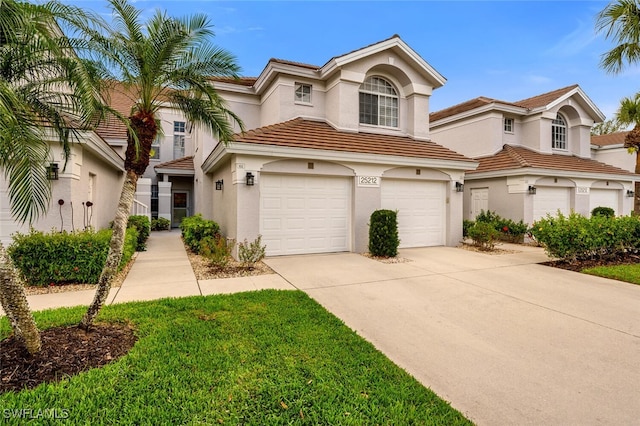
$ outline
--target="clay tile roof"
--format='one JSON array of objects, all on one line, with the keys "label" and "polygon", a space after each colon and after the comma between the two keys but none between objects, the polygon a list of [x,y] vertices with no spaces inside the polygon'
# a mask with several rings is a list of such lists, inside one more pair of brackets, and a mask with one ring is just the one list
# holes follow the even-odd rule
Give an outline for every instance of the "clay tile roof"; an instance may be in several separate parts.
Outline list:
[{"label": "clay tile roof", "polygon": [[282,59],[275,58],[271,58],[269,62],[274,62],[283,64],[287,65],[291,65],[312,69],[317,71],[320,67],[316,65],[309,64],[298,62]]},{"label": "clay tile roof", "polygon": [[154,169],[162,168],[167,169],[172,169],[194,171],[195,169],[193,160],[194,156],[189,156],[181,158],[162,163],[155,166],[154,165]]},{"label": "clay tile roof", "polygon": [[499,101],[495,99],[484,97],[478,97],[468,101],[434,112],[429,115],[429,118],[431,122],[435,121],[451,116],[455,115],[478,108],[488,105],[492,103],[496,103],[510,104],[506,102]]},{"label": "clay tile roof", "polygon": [[466,172],[470,174],[494,171],[498,171],[522,168],[533,168],[592,173],[627,175],[634,175],[633,173],[613,166],[590,159],[573,156],[556,154],[544,154],[522,147],[504,145],[503,149],[495,155],[476,159],[480,164],[477,170]]},{"label": "clay tile roof", "polygon": [[357,133],[345,132],[337,130],[325,122],[297,118],[289,121],[255,129],[235,136],[233,141],[245,143],[311,149],[358,153],[422,158],[465,161],[472,161],[471,159],[435,143],[427,141],[419,141],[408,137],[363,133]]},{"label": "clay tile roof", "polygon": [[[134,96],[131,92],[126,89],[124,85],[118,82],[113,82],[108,85],[103,94],[105,101],[113,108],[125,116],[130,116],[131,108],[135,101]],[[104,139],[114,138],[115,139],[127,139],[127,130],[125,125],[119,120],[114,117],[109,117],[106,121],[101,123],[96,129],[96,133]]]},{"label": "clay tile roof", "polygon": [[545,106],[556,100],[562,96],[579,86],[575,84],[570,86],[569,86],[549,92],[529,98],[515,102],[516,104],[525,108],[531,109]]},{"label": "clay tile roof", "polygon": [[236,79],[229,77],[212,77],[211,80],[220,82],[240,85],[250,87],[254,85],[257,80],[257,77],[240,77]]},{"label": "clay tile roof", "polygon": [[429,115],[430,121],[433,122],[447,117],[452,116],[484,106],[493,103],[529,109],[545,106],[559,98],[570,91],[578,87],[578,85],[574,85],[563,88],[515,102],[508,102],[486,97],[478,97],[442,110],[434,112]]},{"label": "clay tile roof", "polygon": [[625,142],[625,138],[629,131],[622,131],[624,132],[609,133],[611,134],[595,135],[591,136],[591,144],[599,146],[603,146],[616,145],[621,144],[622,146]]}]

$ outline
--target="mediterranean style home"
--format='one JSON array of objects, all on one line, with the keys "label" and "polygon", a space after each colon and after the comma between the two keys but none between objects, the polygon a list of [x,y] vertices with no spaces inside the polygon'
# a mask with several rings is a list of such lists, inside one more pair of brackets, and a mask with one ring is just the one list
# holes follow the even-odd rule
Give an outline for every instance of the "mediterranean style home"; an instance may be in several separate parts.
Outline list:
[{"label": "mediterranean style home", "polygon": [[593,124],[604,120],[604,116],[577,84],[516,102],[507,102],[485,97],[480,97],[430,114],[431,134],[438,142],[479,162],[478,168],[466,172],[464,194],[464,218],[473,219],[482,210],[492,210],[504,217],[531,223],[549,214],[576,212],[588,216],[594,207],[604,206],[613,208],[617,215],[629,215],[633,208],[633,188],[636,176],[625,162],[628,158],[621,156],[621,151],[609,156],[596,149],[592,149],[590,131]]},{"label": "mediterranean style home", "polygon": [[[630,212],[633,173],[593,159],[588,129],[604,117],[577,85],[512,104],[482,97],[429,115],[429,102],[434,90],[444,85],[447,80],[396,34],[390,38],[328,60],[322,67],[272,58],[257,78],[214,79],[217,91],[245,124],[245,132],[239,131],[229,145],[219,144],[210,134],[167,106],[159,112],[163,131],[154,143],[150,167],[139,181],[134,213],[169,219],[175,228],[184,217],[198,213],[219,223],[223,234],[238,241],[253,240],[261,234],[269,256],[344,251],[367,252],[370,213],[381,208],[397,210],[401,247],[456,245],[462,240],[462,218],[472,218],[480,209],[496,211],[503,216],[530,223],[545,214],[572,209],[585,214],[595,205],[612,205],[619,215]],[[39,228],[77,229],[88,224],[98,228],[107,226],[113,215],[122,180],[122,160],[126,139],[126,127],[115,121],[104,124],[74,149],[74,159],[53,183],[54,196],[48,216],[35,226]],[[124,88],[116,84],[108,97],[112,106],[127,115],[133,103]],[[0,222],[0,238],[7,240],[16,229],[4,210]],[[87,201],[92,201],[92,216],[85,216]],[[58,198],[66,201],[60,208]]]}]

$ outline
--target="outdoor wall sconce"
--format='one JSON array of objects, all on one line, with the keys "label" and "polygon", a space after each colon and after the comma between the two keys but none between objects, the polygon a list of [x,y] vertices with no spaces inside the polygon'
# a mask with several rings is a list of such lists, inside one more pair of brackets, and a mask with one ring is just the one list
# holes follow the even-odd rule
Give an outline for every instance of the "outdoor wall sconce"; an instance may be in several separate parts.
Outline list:
[{"label": "outdoor wall sconce", "polygon": [[246,185],[249,186],[253,186],[255,182],[255,177],[251,172],[247,172],[246,175]]},{"label": "outdoor wall sconce", "polygon": [[534,186],[531,186],[531,184],[528,188],[528,194],[533,195],[537,194],[536,193],[536,189],[538,189]]},{"label": "outdoor wall sconce", "polygon": [[463,184],[460,182],[456,182],[455,184],[455,188],[456,192],[460,192],[459,193],[464,191],[464,184]]},{"label": "outdoor wall sconce", "polygon": [[626,193],[627,197],[634,197],[635,194],[633,190],[627,190]]},{"label": "outdoor wall sconce", "polygon": [[59,167],[58,163],[50,163],[50,165],[46,167],[47,177],[48,180],[58,180],[59,178]]},{"label": "outdoor wall sconce", "polygon": [[222,190],[223,188],[223,180],[219,180],[215,182],[215,189],[218,190]]}]

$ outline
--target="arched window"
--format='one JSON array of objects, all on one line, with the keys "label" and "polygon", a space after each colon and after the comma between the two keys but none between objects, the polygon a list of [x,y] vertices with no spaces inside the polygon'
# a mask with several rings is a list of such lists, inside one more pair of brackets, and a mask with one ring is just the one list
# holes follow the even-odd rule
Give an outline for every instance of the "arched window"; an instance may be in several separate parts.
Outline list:
[{"label": "arched window", "polygon": [[566,123],[563,117],[559,114],[557,114],[556,119],[552,123],[552,149],[567,150],[567,128]]},{"label": "arched window", "polygon": [[359,97],[359,122],[363,124],[367,124],[391,127],[398,127],[398,96],[396,90],[389,82],[382,78],[373,76],[366,79],[360,88]]}]

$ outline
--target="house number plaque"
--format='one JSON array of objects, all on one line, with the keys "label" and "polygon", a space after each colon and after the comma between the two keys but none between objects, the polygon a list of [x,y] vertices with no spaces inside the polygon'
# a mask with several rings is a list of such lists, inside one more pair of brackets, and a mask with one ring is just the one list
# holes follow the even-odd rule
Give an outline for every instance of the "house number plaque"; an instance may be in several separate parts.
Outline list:
[{"label": "house number plaque", "polygon": [[579,194],[589,194],[589,188],[587,187],[576,187],[576,193]]},{"label": "house number plaque", "polygon": [[380,185],[380,178],[376,176],[358,176],[358,186],[363,187],[379,187]]}]

